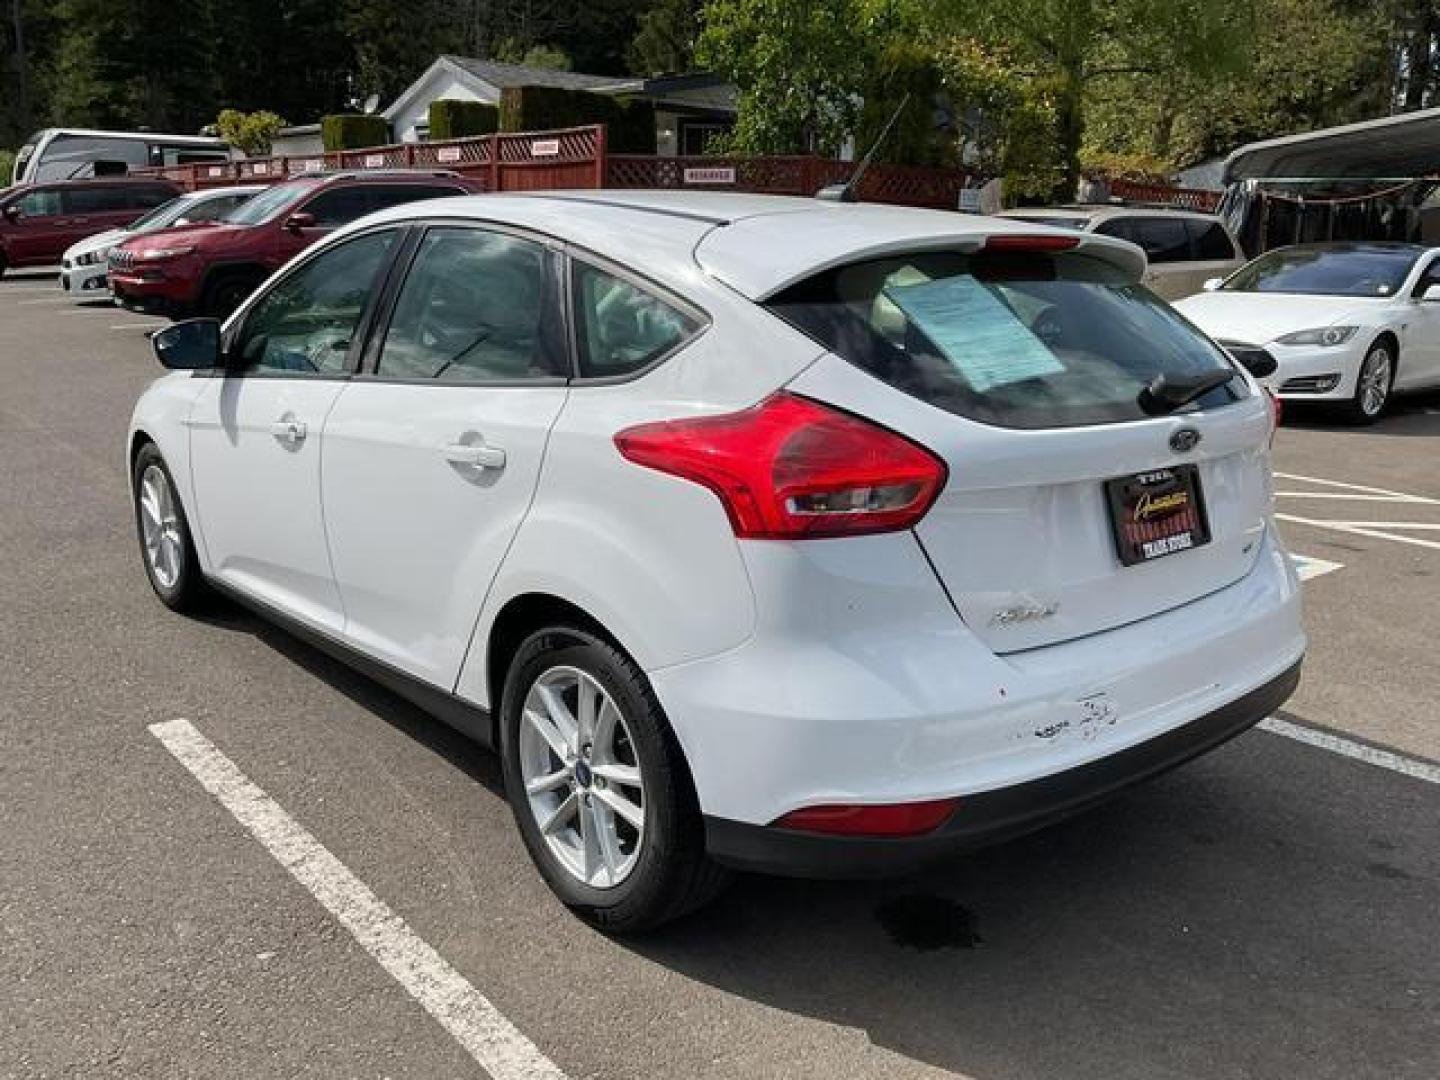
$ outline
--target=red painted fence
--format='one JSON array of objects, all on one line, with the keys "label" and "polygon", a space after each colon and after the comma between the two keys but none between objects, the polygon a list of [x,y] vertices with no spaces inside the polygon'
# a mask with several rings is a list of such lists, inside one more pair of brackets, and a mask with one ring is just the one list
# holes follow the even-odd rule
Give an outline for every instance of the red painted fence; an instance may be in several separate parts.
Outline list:
[{"label": "red painted fence", "polygon": [[[470,178],[487,191],[623,188],[709,190],[811,196],[825,186],[850,179],[856,164],[810,155],[750,157],[672,157],[607,154],[603,124],[555,131],[497,134],[438,142],[405,143],[359,150],[290,157],[253,158],[224,164],[189,164],[145,171],[151,175],[163,175],[191,190],[242,183],[271,182],[324,169],[432,168],[452,170]],[[858,194],[863,201],[942,209],[957,209],[961,191],[975,181],[965,169],[875,164],[861,178]],[[1212,211],[1220,198],[1217,193],[1116,180],[1110,183],[1111,193],[1123,199]]]}]

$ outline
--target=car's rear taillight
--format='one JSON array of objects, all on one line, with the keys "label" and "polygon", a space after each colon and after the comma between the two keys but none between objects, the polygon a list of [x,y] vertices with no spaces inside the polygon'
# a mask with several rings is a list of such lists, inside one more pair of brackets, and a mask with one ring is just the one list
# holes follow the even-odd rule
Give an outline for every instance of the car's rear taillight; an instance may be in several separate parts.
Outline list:
[{"label": "car's rear taillight", "polygon": [[781,392],[742,412],[640,425],[618,433],[614,440],[622,455],[633,462],[704,485],[716,493],[728,513],[736,535],[745,538],[794,539],[857,535],[910,528],[924,515],[944,485],[947,473],[944,463],[926,449],[885,428],[794,394]]},{"label": "car's rear taillight", "polygon": [[777,828],[839,836],[896,838],[922,835],[938,828],[950,817],[959,801],[956,797],[915,803],[872,805],[835,804],[800,808],[784,815],[772,824]]},{"label": "car's rear taillight", "polygon": [[1050,252],[1072,250],[1080,244],[1080,237],[1076,236],[1045,234],[1002,234],[987,236],[981,247],[982,252]]}]

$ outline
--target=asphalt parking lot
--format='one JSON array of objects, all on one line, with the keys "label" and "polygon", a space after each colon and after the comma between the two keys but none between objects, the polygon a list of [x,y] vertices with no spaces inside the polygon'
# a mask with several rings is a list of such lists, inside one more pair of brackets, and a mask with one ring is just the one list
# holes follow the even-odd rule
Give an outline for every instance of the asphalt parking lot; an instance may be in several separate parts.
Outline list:
[{"label": "asphalt parking lot", "polygon": [[0,1077],[396,1077],[521,1076],[1097,1078],[1435,1077],[1440,1074],[1440,750],[1440,398],[1407,401],[1373,430],[1346,429],[1301,413],[1276,439],[1277,500],[1287,540],[1304,561],[1311,649],[1301,690],[1274,723],[1089,815],[909,880],[855,885],[744,878],[712,909],[640,943],[610,941],[567,915],[530,867],[502,796],[496,759],[377,686],[236,609],[190,622],[155,602],[138,565],[121,454],[132,401],[157,370],[144,333],[160,321],[63,301],[48,276],[15,274],[0,282],[0,611]]}]

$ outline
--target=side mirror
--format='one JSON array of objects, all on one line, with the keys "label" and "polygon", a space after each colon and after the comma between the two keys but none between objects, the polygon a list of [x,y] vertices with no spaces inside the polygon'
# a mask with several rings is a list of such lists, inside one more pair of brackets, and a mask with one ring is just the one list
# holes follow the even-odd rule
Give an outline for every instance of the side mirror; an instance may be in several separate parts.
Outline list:
[{"label": "side mirror", "polygon": [[22,215],[20,208],[17,204],[10,204],[5,207],[3,211],[3,215],[6,220],[13,223],[19,220]]},{"label": "side mirror", "polygon": [[1223,283],[1224,279],[1220,277],[1215,277],[1206,280],[1203,284],[1202,289],[1207,292],[1212,292],[1218,290]]},{"label": "side mirror", "polygon": [[1440,283],[1429,285],[1422,294],[1420,298],[1423,302],[1433,302],[1440,301]]},{"label": "side mirror", "polygon": [[289,232],[298,233],[304,229],[314,227],[316,223],[313,214],[301,211],[293,213],[287,217],[284,226]]},{"label": "side mirror", "polygon": [[220,321],[212,318],[197,318],[176,323],[153,334],[151,338],[152,347],[161,365],[170,370],[204,370],[218,368],[222,362]]}]

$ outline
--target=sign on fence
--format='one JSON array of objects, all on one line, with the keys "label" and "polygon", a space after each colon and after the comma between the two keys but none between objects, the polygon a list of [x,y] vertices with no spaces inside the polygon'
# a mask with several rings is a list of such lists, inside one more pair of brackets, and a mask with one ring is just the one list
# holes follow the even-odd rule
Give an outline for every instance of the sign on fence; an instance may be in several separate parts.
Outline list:
[{"label": "sign on fence", "polygon": [[260,162],[254,162],[251,167],[251,171],[253,175],[268,175],[269,171],[269,164],[262,161]]},{"label": "sign on fence", "polygon": [[732,167],[688,167],[683,169],[683,183],[687,185],[732,185],[736,183],[736,169]]},{"label": "sign on fence", "polygon": [[367,154],[363,160],[365,168],[379,168],[385,165],[385,154]]},{"label": "sign on fence", "polygon": [[559,156],[560,150],[560,139],[531,140],[531,157],[550,157]]},{"label": "sign on fence", "polygon": [[207,169],[207,176],[212,177],[222,177],[225,173],[225,168],[222,166],[209,166]]},{"label": "sign on fence", "polygon": [[459,162],[462,158],[462,151],[460,146],[446,146],[438,148],[436,156],[438,161],[442,163],[448,163]]}]

